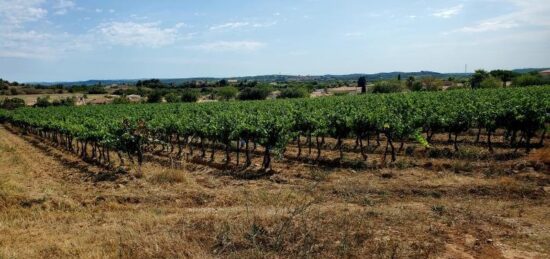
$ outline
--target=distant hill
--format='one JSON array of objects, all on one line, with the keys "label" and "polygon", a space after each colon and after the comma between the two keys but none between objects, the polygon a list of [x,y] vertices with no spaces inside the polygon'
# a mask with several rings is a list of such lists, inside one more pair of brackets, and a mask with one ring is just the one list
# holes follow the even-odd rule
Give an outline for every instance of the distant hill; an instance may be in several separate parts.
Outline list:
[{"label": "distant hill", "polygon": [[[222,79],[245,81],[254,81],[271,83],[272,82],[296,82],[317,81],[321,82],[326,81],[343,81],[356,80],[362,76],[366,76],[368,81],[395,79],[400,75],[403,80],[411,76],[416,77],[421,77],[432,76],[438,78],[445,78],[454,77],[456,78],[467,77],[471,75],[471,73],[440,73],[431,71],[409,72],[397,72],[389,72],[370,74],[325,75],[308,75],[304,76],[300,75],[266,75],[224,78],[210,77],[181,78],[165,79],[159,79],[166,84],[179,84],[192,81],[218,81]],[[144,79],[122,79],[120,80],[91,80],[83,81],[61,82],[35,82],[31,84],[39,84],[47,86],[58,85],[68,86],[79,85],[90,86],[100,84],[104,85],[121,84],[134,84],[139,80],[146,80]],[[527,73],[533,71],[539,71],[547,69],[545,68],[524,68],[512,70],[515,72],[520,73]]]}]

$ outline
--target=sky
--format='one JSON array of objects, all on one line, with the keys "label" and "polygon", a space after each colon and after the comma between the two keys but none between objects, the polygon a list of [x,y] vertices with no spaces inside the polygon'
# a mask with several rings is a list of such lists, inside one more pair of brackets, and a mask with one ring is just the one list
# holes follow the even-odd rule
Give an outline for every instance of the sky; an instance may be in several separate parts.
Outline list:
[{"label": "sky", "polygon": [[546,0],[390,0],[382,1],[360,0],[163,0],[156,1],[133,0],[0,0],[0,79],[23,82],[68,81],[95,79],[117,79],[248,76],[270,74],[316,75],[430,70],[440,72],[464,72],[467,63],[469,73],[478,68],[491,69],[507,69],[533,67],[550,67],[550,2]]}]

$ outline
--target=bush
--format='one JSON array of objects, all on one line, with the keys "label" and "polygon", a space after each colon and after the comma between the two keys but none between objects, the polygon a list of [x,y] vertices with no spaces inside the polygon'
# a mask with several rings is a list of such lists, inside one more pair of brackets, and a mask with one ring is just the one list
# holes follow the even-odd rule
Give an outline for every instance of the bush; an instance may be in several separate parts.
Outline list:
[{"label": "bush", "polygon": [[550,77],[544,77],[540,75],[523,74],[513,79],[512,84],[515,87],[522,87],[540,85],[550,84]]},{"label": "bush", "polygon": [[13,110],[25,106],[25,103],[23,99],[17,98],[9,98],[7,99],[6,99],[2,102],[0,102],[0,107],[4,109]]},{"label": "bush", "polygon": [[300,87],[295,87],[293,88],[287,88],[282,90],[280,95],[279,98],[284,98],[282,99],[291,98],[305,98],[309,96],[309,92],[304,88]]},{"label": "bush", "polygon": [[423,89],[427,91],[439,91],[443,89],[443,81],[434,77],[423,77],[422,80]]},{"label": "bush", "polygon": [[199,98],[199,94],[197,91],[189,89],[182,91],[181,101],[184,102],[197,102]]},{"label": "bush", "polygon": [[67,98],[56,100],[55,99],[52,103],[53,106],[75,106],[76,104],[76,97],[67,97]]},{"label": "bush", "polygon": [[87,94],[106,94],[107,92],[105,88],[101,87],[93,87],[87,90]]},{"label": "bush", "polygon": [[238,89],[235,87],[229,86],[225,86],[227,87],[224,87],[216,89],[216,95],[220,97],[220,99],[225,100],[230,100],[236,97],[238,93]]},{"label": "bush", "polygon": [[502,85],[502,81],[492,76],[489,76],[481,82],[480,87],[481,88],[500,88]]},{"label": "bush", "polygon": [[162,102],[163,98],[163,93],[160,91],[155,90],[148,95],[147,100],[148,103],[158,103]]},{"label": "bush", "polygon": [[253,87],[247,87],[242,90],[239,95],[239,99],[242,100],[264,100],[268,97],[271,92],[271,90],[267,88],[261,87],[257,87],[251,88]]},{"label": "bush", "polygon": [[372,92],[375,93],[389,93],[400,92],[404,90],[401,82],[397,80],[390,80],[388,81],[380,81],[376,82],[372,88]]},{"label": "bush", "polygon": [[166,102],[171,103],[176,103],[181,101],[181,96],[176,93],[172,92],[165,95],[165,98]]},{"label": "bush", "polygon": [[118,97],[114,99],[113,100],[112,104],[127,104],[131,103],[129,99],[127,97],[121,96],[123,97]]},{"label": "bush", "polygon": [[51,96],[45,96],[41,97],[38,97],[37,100],[36,104],[33,106],[38,107],[47,107],[51,106],[50,97]]},{"label": "bush", "polygon": [[413,81],[410,90],[413,91],[421,91],[423,89],[423,85],[422,83],[418,81]]}]

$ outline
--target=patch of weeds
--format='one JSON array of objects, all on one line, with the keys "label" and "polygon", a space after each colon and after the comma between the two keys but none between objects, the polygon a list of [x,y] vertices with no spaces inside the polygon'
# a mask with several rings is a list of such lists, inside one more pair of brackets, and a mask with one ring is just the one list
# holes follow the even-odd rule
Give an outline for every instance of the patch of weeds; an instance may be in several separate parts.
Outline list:
[{"label": "patch of weeds", "polygon": [[384,179],[390,179],[394,177],[394,176],[393,172],[385,172],[381,174],[381,177]]},{"label": "patch of weeds", "polygon": [[507,161],[516,159],[520,158],[524,156],[524,153],[522,152],[517,152],[509,151],[511,152],[506,152],[502,153],[494,154],[493,158],[498,161]]},{"label": "patch of weeds", "polygon": [[453,156],[453,152],[448,148],[440,149],[436,149],[432,148],[428,150],[427,154],[429,158],[452,158]]},{"label": "patch of weeds", "polygon": [[466,159],[473,160],[486,159],[488,156],[488,151],[471,148],[464,147],[457,151],[454,155],[454,157],[460,159]]},{"label": "patch of weeds", "polygon": [[446,209],[445,206],[441,205],[433,205],[431,208],[432,211],[438,215],[441,216],[445,213]]},{"label": "patch of weeds", "polygon": [[409,168],[414,166],[412,162],[408,160],[398,160],[395,164],[394,163],[395,167],[401,170]]},{"label": "patch of weeds", "polygon": [[258,249],[262,249],[268,245],[269,243],[269,234],[267,230],[262,226],[255,223],[253,223],[250,229],[246,234],[245,238],[251,242],[254,247]]},{"label": "patch of weeds", "polygon": [[443,196],[441,192],[437,191],[432,191],[430,194],[431,196],[438,199],[442,198],[442,196]]},{"label": "patch of weeds", "polygon": [[310,176],[313,180],[321,182],[326,181],[330,173],[322,170],[316,169],[314,169],[310,171]]},{"label": "patch of weeds", "polygon": [[179,171],[170,169],[166,169],[152,175],[148,180],[149,182],[157,184],[171,184],[187,182],[187,179],[184,172]]},{"label": "patch of weeds", "polygon": [[461,162],[455,161],[457,162],[453,162],[452,167],[454,173],[469,172],[473,172],[474,168],[471,162]]},{"label": "patch of weeds", "polygon": [[364,206],[374,206],[375,202],[367,196],[366,196],[361,200],[361,204]]}]

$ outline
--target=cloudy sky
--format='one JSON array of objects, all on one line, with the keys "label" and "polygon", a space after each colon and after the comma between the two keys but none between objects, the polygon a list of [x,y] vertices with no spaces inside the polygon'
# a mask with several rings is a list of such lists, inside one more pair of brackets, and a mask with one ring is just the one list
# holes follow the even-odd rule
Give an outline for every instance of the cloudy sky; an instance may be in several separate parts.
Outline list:
[{"label": "cloudy sky", "polygon": [[466,63],[470,70],[477,68],[503,68],[550,67],[550,3],[546,0],[464,0],[460,1],[394,0],[381,1],[361,0],[165,0],[161,1],[129,0],[0,0],[0,78],[22,81],[59,81],[96,79],[165,78],[211,76],[237,76],[267,74],[335,74],[430,70],[444,72],[463,72]]}]

